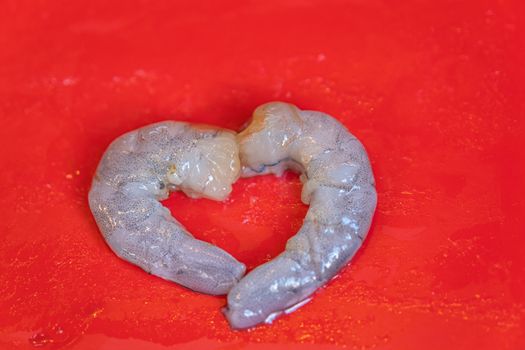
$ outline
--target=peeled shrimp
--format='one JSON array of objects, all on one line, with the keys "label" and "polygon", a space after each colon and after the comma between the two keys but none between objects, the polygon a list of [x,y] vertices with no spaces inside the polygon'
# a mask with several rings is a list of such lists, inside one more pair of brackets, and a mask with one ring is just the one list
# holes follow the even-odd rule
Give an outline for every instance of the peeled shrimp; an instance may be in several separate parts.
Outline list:
[{"label": "peeled shrimp", "polygon": [[250,327],[262,322],[269,322],[284,312],[289,312],[306,303],[314,292],[332,278],[349,262],[361,245],[367,234],[376,205],[375,183],[367,155],[362,145],[346,128],[333,118],[320,112],[301,110],[290,104],[274,102],[263,105],[255,110],[251,124],[238,135],[243,177],[272,173],[279,175],[287,168],[300,172],[303,185],[301,198],[304,203],[310,205],[302,227],[297,234],[288,240],[285,251],[272,260],[258,267],[241,279],[228,294],[227,305],[224,312],[231,326],[238,329]]},{"label": "peeled shrimp", "polygon": [[106,151],[97,169],[89,195],[89,205],[102,234],[113,251],[119,256],[152,274],[180,284],[196,291],[215,295],[226,294],[245,272],[245,266],[223,250],[211,244],[195,239],[170,213],[159,201],[168,197],[169,191],[181,190],[191,197],[203,197],[218,200],[226,198],[231,191],[231,185],[238,178],[240,169],[237,145],[234,132],[193,126],[187,123],[161,122],[128,133],[116,139]]}]

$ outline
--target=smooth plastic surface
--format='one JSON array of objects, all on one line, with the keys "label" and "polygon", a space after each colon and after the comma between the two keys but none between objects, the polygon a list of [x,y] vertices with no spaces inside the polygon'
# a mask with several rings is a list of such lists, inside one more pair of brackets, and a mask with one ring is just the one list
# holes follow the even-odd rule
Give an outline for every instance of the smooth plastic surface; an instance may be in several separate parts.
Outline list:
[{"label": "smooth plastic surface", "polygon": [[[525,204],[525,96],[524,3],[520,1],[135,1],[3,1],[0,13],[0,233],[0,349],[97,349],[163,349],[170,345],[183,349],[241,348],[320,349],[344,347],[362,349],[525,349],[525,239],[523,235]],[[116,137],[129,130],[158,120],[173,119],[208,123],[239,130],[257,105],[272,100],[286,100],[305,108],[322,110],[340,119],[367,147],[376,176],[379,200],[373,226],[365,244],[348,268],[301,309],[264,327],[233,333],[219,311],[226,299],[201,295],[149,275],[116,257],[101,238],[87,205],[87,194],[94,170],[105,148]],[[189,199],[177,193],[164,203],[196,236],[218,244],[252,267],[276,255],[300,226],[307,208],[300,203],[300,184],[296,175],[288,174],[282,178],[266,177],[240,180],[226,203]]]}]

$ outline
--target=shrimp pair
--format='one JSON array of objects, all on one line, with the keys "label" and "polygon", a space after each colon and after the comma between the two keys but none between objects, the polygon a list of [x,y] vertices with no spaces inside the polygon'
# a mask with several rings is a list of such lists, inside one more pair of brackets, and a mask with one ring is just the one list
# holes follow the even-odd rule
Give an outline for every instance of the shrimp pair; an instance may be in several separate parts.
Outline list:
[{"label": "shrimp pair", "polygon": [[[229,294],[224,312],[232,328],[248,328],[263,322],[270,322],[280,314],[301,306],[318,289],[338,273],[352,258],[367,234],[376,205],[375,183],[368,158],[362,145],[344,126],[328,115],[313,111],[303,111],[290,104],[275,102],[258,106],[248,127],[237,135],[232,131],[194,126],[178,122],[160,122],[125,134],[114,141],[105,153],[97,169],[89,195],[89,204],[98,225],[108,244],[117,255],[153,274],[200,292],[216,295]],[[231,191],[231,185],[241,176],[246,177],[272,173],[280,176],[287,168],[300,173],[303,184],[301,200],[310,205],[301,230],[287,242],[285,251],[269,262],[258,267],[245,276],[245,266],[220,248],[194,238],[158,201],[167,198],[170,191],[180,190],[194,198],[225,199]]]}]

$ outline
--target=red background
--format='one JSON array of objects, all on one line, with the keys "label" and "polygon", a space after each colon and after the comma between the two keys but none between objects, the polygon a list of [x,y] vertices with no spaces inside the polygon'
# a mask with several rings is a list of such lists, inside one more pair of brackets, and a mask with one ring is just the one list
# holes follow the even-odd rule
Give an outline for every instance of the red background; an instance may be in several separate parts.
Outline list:
[{"label": "red background", "polygon": [[[522,1],[169,1],[2,1],[0,15],[0,229],[0,348],[156,349],[175,344],[182,348],[264,348],[265,344],[279,344],[281,349],[346,347],[361,349],[387,348],[406,349],[525,349],[525,251],[524,247],[525,109],[525,9]],[[379,202],[371,233],[351,265],[298,312],[251,331],[232,332],[219,311],[226,299],[201,295],[149,275],[113,255],[99,233],[87,205],[87,194],[95,167],[108,144],[121,133],[163,119],[188,120],[239,129],[257,105],[272,100],[286,100],[304,108],[322,110],[340,119],[367,146],[376,176]],[[164,203],[197,237],[219,244],[251,268],[282,251],[286,239],[296,232],[307,209],[300,201],[300,183],[293,173],[282,178],[266,177],[238,181],[230,198],[224,203],[189,199],[177,193]]]}]

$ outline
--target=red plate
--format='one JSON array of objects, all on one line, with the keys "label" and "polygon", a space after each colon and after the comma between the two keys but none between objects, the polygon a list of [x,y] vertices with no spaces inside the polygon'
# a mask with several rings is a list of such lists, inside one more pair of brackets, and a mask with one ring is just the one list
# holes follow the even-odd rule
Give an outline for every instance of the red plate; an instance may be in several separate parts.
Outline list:
[{"label": "red plate", "polygon": [[[0,349],[48,348],[91,349],[162,349],[173,344],[181,348],[265,348],[268,343],[282,349],[347,347],[362,349],[484,349],[525,348],[525,241],[523,233],[525,206],[525,94],[524,1],[198,1],[3,1],[0,17],[0,139],[2,143],[0,182],[0,257]],[[282,100],[333,114],[363,141],[369,152],[377,180],[379,203],[371,233],[351,265],[298,312],[251,331],[233,332],[219,311],[226,299],[201,295],[155,277],[115,257],[99,234],[87,205],[87,194],[95,167],[109,142],[124,132],[152,122],[169,119],[208,123],[239,130],[257,104],[273,100]],[[300,226],[307,208],[300,203],[300,183],[293,173],[280,178],[264,177],[239,181],[226,203],[191,199],[177,193],[164,203],[196,236],[222,246],[251,268],[276,255]]]}]

